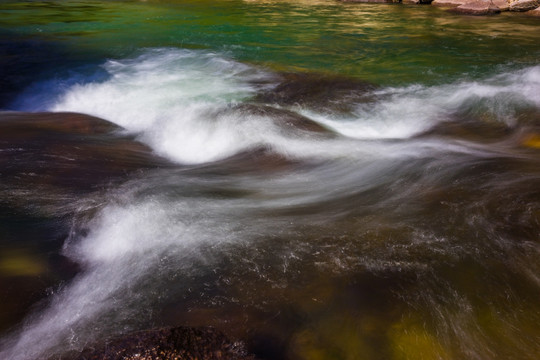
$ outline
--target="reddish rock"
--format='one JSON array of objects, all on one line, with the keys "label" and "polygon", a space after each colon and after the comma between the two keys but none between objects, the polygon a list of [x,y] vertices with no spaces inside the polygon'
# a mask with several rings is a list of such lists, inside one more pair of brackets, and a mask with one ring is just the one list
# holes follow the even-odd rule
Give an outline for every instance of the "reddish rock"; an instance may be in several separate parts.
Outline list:
[{"label": "reddish rock", "polygon": [[494,6],[498,7],[501,11],[508,11],[509,9],[509,5],[508,0],[492,0],[491,2]]},{"label": "reddish rock", "polygon": [[[392,3],[395,1],[389,0],[339,0],[346,3]],[[395,2],[397,2],[396,0]]]},{"label": "reddish rock", "polygon": [[431,4],[432,2],[432,0],[402,0],[401,3],[404,4],[411,4],[416,5],[427,4]]},{"label": "reddish rock", "polygon": [[526,12],[527,15],[540,17],[540,7],[537,8]]},{"label": "reddish rock", "polygon": [[536,0],[517,0],[513,1],[509,1],[509,10],[512,11],[519,12],[523,12],[533,10],[539,7],[540,3]]},{"label": "reddish rock", "polygon": [[457,7],[466,3],[470,1],[471,0],[435,0],[431,3],[433,6],[446,7]]},{"label": "reddish rock", "polygon": [[489,0],[478,0],[469,2],[452,9],[451,11],[456,13],[468,15],[489,15],[496,14],[501,12],[500,8],[496,6]]},{"label": "reddish rock", "polygon": [[58,198],[62,199],[68,190],[78,193],[94,189],[115,179],[120,179],[134,171],[171,165],[168,161],[153,154],[151,149],[127,135],[121,133],[122,128],[105,120],[82,114],[70,113],[36,113],[0,112],[0,165],[2,176],[2,184],[12,190],[24,187],[30,189],[41,189],[41,195],[58,193]]}]

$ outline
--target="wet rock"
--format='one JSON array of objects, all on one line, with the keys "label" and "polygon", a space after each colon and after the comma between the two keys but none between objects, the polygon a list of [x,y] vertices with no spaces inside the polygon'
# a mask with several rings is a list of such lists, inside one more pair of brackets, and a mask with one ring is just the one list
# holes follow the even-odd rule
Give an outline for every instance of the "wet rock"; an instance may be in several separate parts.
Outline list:
[{"label": "wet rock", "polygon": [[400,1],[386,0],[340,0],[341,2],[350,3],[391,3],[398,2]]},{"label": "wet rock", "polygon": [[78,354],[74,353],[61,357],[72,360],[174,360],[191,360],[195,359],[214,360],[255,360],[253,355],[248,354],[241,343],[229,340],[224,334],[213,328],[201,328],[177,327],[137,332],[107,341],[105,344],[84,350]]},{"label": "wet rock", "polygon": [[241,112],[245,115],[250,115],[271,118],[274,123],[289,133],[298,131],[298,130],[311,133],[323,134],[331,136],[337,135],[332,130],[309,118],[292,111],[269,106],[253,104],[243,104],[235,106],[232,110]]},{"label": "wet rock", "polygon": [[433,0],[402,0],[401,3],[404,4],[417,4],[415,5],[424,4],[431,4]]},{"label": "wet rock", "polygon": [[540,6],[540,3],[536,0],[514,0],[516,1],[509,0],[509,9],[510,11],[519,12],[523,12],[536,9]]},{"label": "wet rock", "polygon": [[355,79],[343,77],[314,73],[285,73],[280,76],[278,85],[271,89],[260,92],[255,98],[255,102],[262,102],[268,104],[274,104],[284,106],[290,106],[295,105],[324,111],[343,112],[347,112],[351,111],[351,104],[373,101],[373,95],[372,91],[376,89],[375,85]]},{"label": "wet rock", "polygon": [[435,0],[431,3],[433,6],[446,7],[457,7],[461,5],[465,4],[470,1],[468,0]]},{"label": "wet rock", "polygon": [[498,7],[501,11],[501,12],[510,10],[509,9],[509,4],[507,0],[492,0],[491,2],[494,6]]},{"label": "wet rock", "polygon": [[540,7],[537,8],[526,12],[527,15],[540,17]]},{"label": "wet rock", "polygon": [[475,121],[447,121],[437,124],[425,132],[419,135],[419,137],[428,136],[447,137],[485,143],[500,141],[510,136],[514,130],[502,124],[487,124]]},{"label": "wet rock", "polygon": [[7,200],[11,203],[21,195],[25,202],[48,200],[60,202],[65,202],[70,194],[79,196],[84,193],[98,189],[111,181],[124,179],[132,172],[171,165],[168,161],[153,154],[150,149],[130,136],[121,133],[121,128],[105,120],[81,114],[69,113],[34,113],[0,112],[0,171],[2,178],[0,185],[0,203]]},{"label": "wet rock", "polygon": [[252,175],[259,174],[266,174],[287,171],[298,168],[305,165],[301,161],[288,158],[274,152],[270,149],[262,147],[257,148],[241,152],[221,161],[207,164],[196,170],[199,174],[211,175],[242,174],[248,174]]},{"label": "wet rock", "polygon": [[129,136],[121,134],[121,128],[107,121],[82,114],[66,113],[38,113],[0,112],[0,241],[3,245],[0,260],[0,332],[19,322],[32,306],[47,295],[47,291],[72,278],[79,270],[75,264],[57,254],[70,231],[76,214],[89,213],[102,203],[108,186],[126,180],[129,175],[140,171],[172,166],[169,162],[154,155],[150,149]]},{"label": "wet rock", "polygon": [[502,11],[489,0],[478,0],[463,4],[457,7],[451,9],[451,11],[457,13],[467,15],[489,15],[496,14]]}]

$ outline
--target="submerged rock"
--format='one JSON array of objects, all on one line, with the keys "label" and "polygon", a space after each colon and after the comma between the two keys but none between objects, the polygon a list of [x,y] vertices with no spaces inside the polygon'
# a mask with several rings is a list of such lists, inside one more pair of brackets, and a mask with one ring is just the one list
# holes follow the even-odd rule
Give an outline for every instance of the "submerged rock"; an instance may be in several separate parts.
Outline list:
[{"label": "submerged rock", "polygon": [[366,102],[373,101],[373,96],[372,92],[376,89],[375,85],[360,80],[344,77],[315,73],[285,73],[280,75],[279,84],[271,89],[267,89],[261,92],[255,97],[255,101],[267,104],[274,104],[282,106],[290,106],[294,105],[324,111],[343,112],[347,112],[351,111],[351,104],[356,104]]},{"label": "submerged rock", "polygon": [[86,115],[73,113],[38,113],[0,112],[0,240],[2,244],[2,255],[0,259],[0,283],[2,287],[0,306],[0,332],[19,322],[34,304],[47,295],[47,289],[54,289],[63,281],[70,280],[79,270],[77,266],[61,255],[57,255],[65,239],[69,234],[75,214],[89,213],[102,202],[109,185],[126,180],[130,174],[147,169],[171,166],[168,161],[154,155],[150,149],[130,136],[121,134],[121,128],[105,120]]},{"label": "submerged rock", "polygon": [[278,126],[288,132],[296,132],[300,131],[317,134],[324,134],[330,136],[336,135],[332,130],[309,118],[293,111],[278,108],[270,106],[254,104],[240,104],[228,110],[240,112],[244,116],[248,116],[269,117]]},{"label": "submerged rock", "polygon": [[510,11],[519,12],[523,12],[536,9],[540,6],[540,3],[536,0],[509,0],[509,9]]},{"label": "submerged rock", "polygon": [[485,15],[496,14],[501,12],[500,8],[496,6],[489,0],[477,0],[475,1],[468,2],[457,7],[451,9],[451,11],[456,13],[470,15]]},{"label": "submerged rock", "polygon": [[17,193],[25,198],[20,200],[27,204],[35,201],[39,204],[46,200],[58,203],[66,201],[70,194],[76,196],[96,190],[112,181],[126,178],[128,174],[138,170],[167,166],[171,166],[168,161],[153,154],[152,150],[132,137],[121,133],[122,128],[105,120],[82,114],[70,113],[36,113],[0,112],[0,171],[2,178],[0,185],[0,202],[5,201],[12,203],[18,198]]},{"label": "submerged rock", "polygon": [[102,345],[84,350],[78,354],[74,353],[62,358],[73,360],[173,360],[191,360],[195,359],[206,360],[255,360],[253,355],[248,354],[241,343],[229,340],[222,332],[212,328],[176,327],[136,332],[108,341]]},{"label": "submerged rock", "polygon": [[447,137],[456,139],[460,139],[478,142],[487,143],[500,141],[510,137],[514,131],[513,129],[502,123],[485,123],[478,121],[456,121],[449,120],[449,121],[438,123],[430,129],[419,135],[419,137],[428,136]]}]

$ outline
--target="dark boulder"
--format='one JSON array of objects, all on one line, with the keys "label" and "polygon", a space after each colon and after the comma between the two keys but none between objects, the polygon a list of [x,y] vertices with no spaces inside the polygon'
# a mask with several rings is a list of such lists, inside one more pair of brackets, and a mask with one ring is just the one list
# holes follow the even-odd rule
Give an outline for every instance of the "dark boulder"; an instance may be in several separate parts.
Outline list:
[{"label": "dark boulder", "polygon": [[122,133],[122,128],[102,119],[76,113],[38,113],[0,112],[0,242],[2,246],[0,257],[0,331],[4,331],[18,323],[39,300],[45,298],[48,292],[74,276],[79,270],[78,266],[59,254],[61,246],[71,230],[75,216],[82,216],[95,210],[106,198],[109,187],[127,180],[129,175],[157,168],[174,166],[166,160],[154,155],[150,149],[130,136]]},{"label": "dark boulder", "polygon": [[82,114],[70,113],[36,113],[0,112],[0,171],[2,178],[0,185],[0,202],[10,197],[2,196],[5,191],[9,191],[12,197],[19,190],[24,190],[27,202],[35,196],[38,200],[46,198],[64,200],[68,193],[79,195],[100,188],[114,180],[121,180],[133,172],[157,167],[172,166],[168,161],[153,154],[151,149],[139,142],[133,136],[122,134],[122,128],[105,120]]},{"label": "dark boulder", "polygon": [[370,102],[374,100],[373,92],[377,86],[367,82],[352,78],[315,73],[282,73],[279,78],[277,85],[272,88],[263,90],[255,97],[254,101],[283,106],[291,106],[295,105],[323,111],[340,112],[347,112],[351,111],[351,104]]}]

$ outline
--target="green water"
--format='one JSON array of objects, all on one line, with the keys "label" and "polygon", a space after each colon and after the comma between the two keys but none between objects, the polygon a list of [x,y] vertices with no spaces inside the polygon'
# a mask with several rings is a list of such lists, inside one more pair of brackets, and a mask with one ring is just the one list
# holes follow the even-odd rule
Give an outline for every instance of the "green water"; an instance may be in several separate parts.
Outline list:
[{"label": "green water", "polygon": [[[481,77],[503,68],[520,67],[537,64],[540,54],[538,20],[513,14],[505,14],[494,17],[465,17],[448,14],[443,10],[427,6],[410,6],[367,4],[344,4],[334,1],[185,1],[59,1],[3,2],[0,6],[0,26],[4,31],[3,40],[16,39],[37,40],[63,53],[61,62],[70,60],[81,62],[108,57],[124,57],[143,47],[172,47],[205,48],[227,53],[237,59],[283,70],[320,71],[357,77],[377,84],[398,85],[413,83],[447,83],[462,77]],[[40,49],[35,56],[47,66],[48,57],[47,50]]]}]

